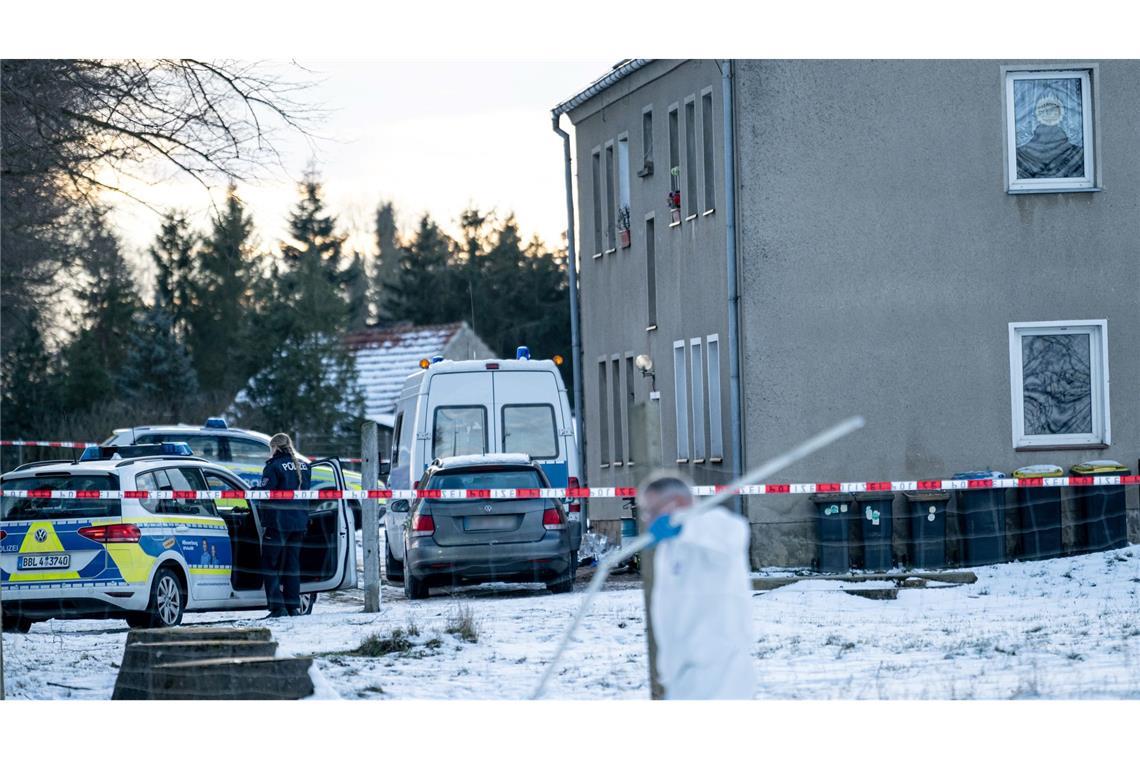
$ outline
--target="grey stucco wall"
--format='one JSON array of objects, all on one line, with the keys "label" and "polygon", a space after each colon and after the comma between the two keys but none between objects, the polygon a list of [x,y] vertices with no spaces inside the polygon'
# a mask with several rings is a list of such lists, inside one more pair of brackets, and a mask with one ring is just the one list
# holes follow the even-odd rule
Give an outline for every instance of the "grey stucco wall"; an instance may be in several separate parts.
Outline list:
[{"label": "grey stucco wall", "polygon": [[[714,180],[718,204],[723,201],[723,160],[720,69],[711,61],[656,61],[569,114],[575,128],[575,168],[578,186],[576,205],[579,239],[587,479],[591,486],[635,485],[633,468],[614,461],[612,401],[609,410],[610,457],[605,468],[600,460],[600,391],[598,359],[621,355],[620,393],[626,396],[626,357],[647,353],[655,363],[656,387],[660,394],[663,453],[670,465],[676,458],[676,422],[673,371],[673,342],[720,335],[722,422],[726,453],[724,462],[678,465],[700,483],[722,483],[732,470],[728,455],[728,375],[724,221],[721,208],[704,215],[703,191],[698,216],[671,228],[666,196],[669,189],[669,148],[668,109],[675,104],[678,108],[682,195],[688,170],[684,99],[696,97],[698,191],[703,189],[702,127],[699,108],[702,91],[711,89],[713,100]],[[628,132],[630,144],[631,247],[607,252],[595,248],[591,156],[596,149],[604,151],[606,143]],[[648,329],[645,218],[651,213],[655,222],[657,302],[657,329]],[[654,171],[649,177],[637,177],[643,157],[642,114],[647,105],[653,108]],[[615,519],[623,515],[620,501],[590,500],[591,520]],[[634,372],[632,404],[648,400],[651,381]],[[624,403],[622,431],[630,430]],[[612,394],[612,366],[608,364],[608,391]]]},{"label": "grey stucco wall", "polygon": [[[807,434],[853,413],[867,416],[866,429],[787,471],[781,480],[849,480],[942,477],[963,469],[991,467],[1007,471],[1031,463],[1071,464],[1091,458],[1114,458],[1135,469],[1140,446],[1140,62],[1101,60],[1094,74],[1101,192],[1009,195],[1004,186],[1002,61],[740,61],[736,66],[745,451],[747,464],[759,463]],[[1008,322],[1106,318],[1108,325],[1112,445],[1106,449],[1015,452],[1011,440]],[[804,497],[783,499],[751,499],[754,564],[804,565],[814,556],[812,513]]]}]

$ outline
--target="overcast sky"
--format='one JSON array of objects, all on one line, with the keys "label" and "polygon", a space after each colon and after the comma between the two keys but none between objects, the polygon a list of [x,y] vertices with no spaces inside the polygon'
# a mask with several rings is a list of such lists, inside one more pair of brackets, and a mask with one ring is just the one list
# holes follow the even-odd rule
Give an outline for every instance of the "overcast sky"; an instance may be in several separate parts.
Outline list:
[{"label": "overcast sky", "polygon": [[[326,62],[299,60],[316,83],[303,98],[329,111],[315,129],[320,138],[313,144],[296,134],[282,134],[279,144],[287,173],[278,170],[272,177],[238,189],[252,211],[262,244],[275,248],[284,235],[286,215],[297,197],[295,181],[314,158],[325,183],[326,198],[355,244],[371,245],[371,215],[382,198],[395,202],[402,229],[412,228],[425,210],[451,229],[458,214],[470,203],[516,213],[525,236],[536,234],[555,245],[566,228],[561,140],[551,131],[550,109],[606,71],[614,61],[561,63],[423,62]],[[193,180],[175,179],[131,188],[144,200],[161,209],[176,207],[190,211],[197,225],[204,229],[210,216],[210,194]],[[149,244],[160,226],[157,213],[132,201],[119,198],[115,217],[126,245],[137,254]],[[221,181],[213,198],[223,197]]]}]

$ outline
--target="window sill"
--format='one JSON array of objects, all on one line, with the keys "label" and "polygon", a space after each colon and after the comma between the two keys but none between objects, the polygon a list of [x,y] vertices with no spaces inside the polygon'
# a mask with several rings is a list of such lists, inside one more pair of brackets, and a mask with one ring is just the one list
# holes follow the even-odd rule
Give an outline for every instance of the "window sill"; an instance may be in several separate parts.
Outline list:
[{"label": "window sill", "polygon": [[723,461],[723,457],[716,456],[710,457],[709,462],[711,464],[722,464],[724,460]]},{"label": "window sill", "polygon": [[613,467],[617,468],[618,467],[622,467],[624,462],[618,461],[611,463]]},{"label": "window sill", "polygon": [[604,251],[605,254],[612,254],[616,252],[618,248],[609,248]]},{"label": "window sill", "polygon": [[604,463],[600,464],[600,469],[607,469],[611,466],[607,463]]},{"label": "window sill", "polygon": [[685,217],[686,222],[695,220],[696,219],[697,219],[698,214],[697,216],[696,212]]},{"label": "window sill", "polygon": [[626,461],[625,464],[628,467],[632,467],[636,464],[632,461]]},{"label": "window sill", "polygon": [[715,213],[715,208],[709,208],[704,211],[702,215],[707,216],[711,215]]},{"label": "window sill", "polygon": [[593,259],[597,260],[602,258],[603,254],[599,252],[592,255]]},{"label": "window sill", "polygon": [[1110,444],[1099,442],[1098,443],[1072,444],[1053,444],[1047,443],[1022,445],[1014,448],[1015,453],[1016,452],[1049,451],[1047,450],[1060,451],[1083,450],[1102,450],[1110,448]]},{"label": "window sill", "polygon": [[677,464],[686,464],[690,461],[689,460],[688,458],[679,458],[675,460],[676,465]]},{"label": "window sill", "polygon": [[668,226],[671,228],[680,227],[681,225],[681,221],[677,220],[679,221],[671,222]]},{"label": "window sill", "polygon": [[1051,188],[1007,188],[1007,194],[1011,195],[1034,194],[1086,193],[1094,193],[1103,191],[1103,187],[1096,186],[1092,187]]},{"label": "window sill", "polygon": [[647,327],[646,328],[646,332],[649,332],[654,331],[658,329],[658,326],[656,324],[652,324]]},{"label": "window sill", "polygon": [[703,458],[697,458],[692,460],[693,465],[694,464],[704,464],[706,460]]}]

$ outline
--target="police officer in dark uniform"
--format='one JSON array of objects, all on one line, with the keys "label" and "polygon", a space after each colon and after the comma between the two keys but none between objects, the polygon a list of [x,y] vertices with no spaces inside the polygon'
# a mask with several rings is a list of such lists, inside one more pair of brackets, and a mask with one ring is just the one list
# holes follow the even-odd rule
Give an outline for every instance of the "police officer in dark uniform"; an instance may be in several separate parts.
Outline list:
[{"label": "police officer in dark uniform", "polygon": [[[269,500],[260,510],[263,519],[262,564],[269,617],[300,615],[300,554],[308,520],[306,501],[279,501]],[[309,490],[311,485],[310,465],[297,455],[288,434],[278,433],[270,439],[272,457],[266,462],[260,487],[267,490]]]}]

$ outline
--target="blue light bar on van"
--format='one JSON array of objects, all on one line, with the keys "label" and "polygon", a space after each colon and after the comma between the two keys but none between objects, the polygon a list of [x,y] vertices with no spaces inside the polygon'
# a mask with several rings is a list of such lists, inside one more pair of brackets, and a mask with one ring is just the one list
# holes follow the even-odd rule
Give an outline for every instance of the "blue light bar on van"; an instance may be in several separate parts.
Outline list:
[{"label": "blue light bar on van", "polygon": [[528,360],[532,357],[528,347],[524,345],[525,346],[519,346],[516,351],[516,359],[523,360]]},{"label": "blue light bar on van", "polygon": [[430,364],[434,364],[442,362],[445,358],[441,355],[436,355],[431,357]]},{"label": "blue light bar on van", "polygon": [[211,417],[206,420],[204,427],[210,429],[229,429],[226,420],[222,417]]},{"label": "blue light bar on van", "polygon": [[150,456],[193,456],[192,450],[189,445],[183,442],[167,442],[155,444],[142,444],[118,446],[90,446],[85,449],[79,461],[92,461],[109,460],[117,458],[123,459],[135,457]]}]

